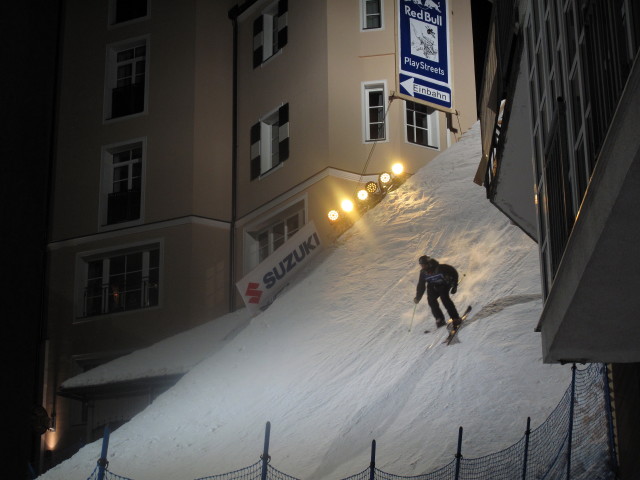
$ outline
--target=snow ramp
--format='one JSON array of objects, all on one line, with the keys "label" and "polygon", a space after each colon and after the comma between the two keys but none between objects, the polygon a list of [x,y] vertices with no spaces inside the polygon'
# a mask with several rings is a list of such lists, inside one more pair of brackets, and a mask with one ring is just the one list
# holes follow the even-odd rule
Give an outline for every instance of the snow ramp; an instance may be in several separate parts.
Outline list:
[{"label": "snow ramp", "polygon": [[[472,183],[480,152],[479,125],[475,125],[462,139],[423,168],[359,220],[330,248],[321,253],[271,306],[189,372],[179,382],[111,436],[108,460],[112,469],[136,480],[197,478],[232,471],[252,463],[260,453],[265,422],[272,422],[271,455],[280,470],[302,479],[344,478],[368,466],[372,439],[378,444],[377,468],[400,475],[416,475],[436,470],[449,463],[456,450],[458,427],[464,425],[466,457],[480,457],[517,443],[524,433],[526,418],[531,416],[534,427],[543,422],[560,401],[571,379],[570,366],[543,365],[539,334],[533,333],[542,307],[537,245],[486,200],[484,190]],[[419,256],[425,254],[458,268],[462,280],[457,294],[452,297],[459,309],[474,305],[469,320],[452,346],[442,345],[445,329],[436,330],[425,299],[417,306],[412,323]],[[86,478],[100,454],[100,442],[95,442],[41,477],[47,479]]]}]

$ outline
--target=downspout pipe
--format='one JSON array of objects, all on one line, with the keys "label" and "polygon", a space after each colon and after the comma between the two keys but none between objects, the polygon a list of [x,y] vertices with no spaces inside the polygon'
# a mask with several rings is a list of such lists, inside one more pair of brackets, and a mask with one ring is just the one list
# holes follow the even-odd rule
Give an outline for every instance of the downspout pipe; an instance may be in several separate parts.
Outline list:
[{"label": "downspout pipe", "polygon": [[232,88],[232,147],[231,196],[231,205],[229,261],[229,291],[228,306],[229,312],[235,311],[236,258],[236,233],[237,211],[237,187],[238,143],[238,18],[250,7],[258,0],[248,0],[243,3],[235,5],[228,11],[228,16],[232,23],[233,31]]},{"label": "downspout pipe", "polygon": [[228,306],[229,312],[235,311],[235,259],[236,255],[235,242],[236,242],[235,233],[237,214],[237,176],[238,138],[237,112],[238,108],[237,95],[237,60],[238,28],[237,19],[239,7],[235,6],[227,13],[232,22],[233,30],[233,48],[232,71],[232,144],[231,195],[231,213],[230,226],[229,249],[229,302]]}]

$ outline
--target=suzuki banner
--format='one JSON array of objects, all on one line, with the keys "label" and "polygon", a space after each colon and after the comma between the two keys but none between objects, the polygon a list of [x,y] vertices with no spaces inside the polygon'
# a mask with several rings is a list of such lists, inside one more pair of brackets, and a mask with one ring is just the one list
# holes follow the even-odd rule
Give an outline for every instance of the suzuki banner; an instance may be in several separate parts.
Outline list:
[{"label": "suzuki banner", "polygon": [[396,78],[397,95],[407,100],[424,103],[440,110],[449,111],[453,110],[452,87],[452,79],[449,36],[449,13],[446,0],[397,0],[397,15],[398,27],[397,48],[398,74]]},{"label": "suzuki banner", "polygon": [[291,279],[311,257],[321,250],[321,242],[312,220],[297,232],[264,261],[242,279],[235,284],[241,294],[247,308],[252,314],[256,314],[270,304],[278,293],[289,283]]}]

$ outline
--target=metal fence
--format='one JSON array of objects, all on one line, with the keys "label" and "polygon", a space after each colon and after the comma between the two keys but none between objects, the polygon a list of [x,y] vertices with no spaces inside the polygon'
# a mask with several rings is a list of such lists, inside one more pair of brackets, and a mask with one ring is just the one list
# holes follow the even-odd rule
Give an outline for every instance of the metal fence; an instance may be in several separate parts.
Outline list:
[{"label": "metal fence", "polygon": [[[531,431],[529,418],[525,433],[521,440],[504,450],[480,458],[465,458],[462,453],[462,442],[463,428],[459,429],[457,450],[450,463],[433,472],[412,476],[401,476],[382,471],[375,467],[376,441],[372,441],[370,465],[363,471],[341,480],[573,480],[615,480],[617,468],[607,370],[606,364],[592,364],[583,369],[572,368],[572,382],[559,403],[543,424]],[[252,465],[232,472],[204,477],[196,480],[299,480],[274,468],[270,463],[269,449],[270,423],[267,422],[263,452],[259,461]],[[112,473],[108,468],[107,455],[109,433],[106,428],[101,457],[88,480],[132,480]]]}]

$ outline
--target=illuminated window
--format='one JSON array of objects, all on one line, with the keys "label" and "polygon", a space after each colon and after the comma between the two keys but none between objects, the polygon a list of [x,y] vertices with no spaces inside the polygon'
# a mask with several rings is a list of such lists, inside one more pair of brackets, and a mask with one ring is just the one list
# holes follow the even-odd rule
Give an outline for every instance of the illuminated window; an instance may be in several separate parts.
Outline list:
[{"label": "illuminated window", "polygon": [[80,316],[86,317],[146,308],[158,305],[159,297],[160,265],[160,251],[158,246],[112,253],[104,256],[88,257],[83,259],[83,267],[85,274],[85,281],[81,302],[82,310]]}]

